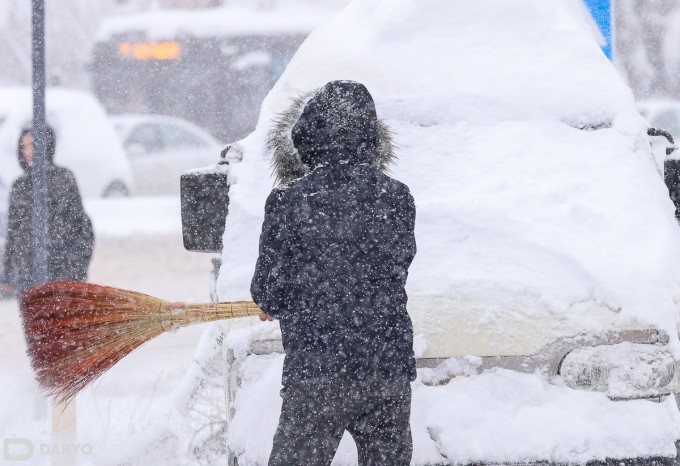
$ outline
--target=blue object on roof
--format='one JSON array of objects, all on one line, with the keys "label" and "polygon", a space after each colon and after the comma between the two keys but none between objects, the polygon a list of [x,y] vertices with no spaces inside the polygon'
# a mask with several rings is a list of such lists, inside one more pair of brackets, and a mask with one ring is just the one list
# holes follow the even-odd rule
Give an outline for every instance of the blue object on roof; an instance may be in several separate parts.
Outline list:
[{"label": "blue object on roof", "polygon": [[602,49],[605,54],[610,60],[612,59],[613,45],[612,14],[612,0],[584,0],[585,5],[587,6],[604,39],[604,44],[601,44]]}]

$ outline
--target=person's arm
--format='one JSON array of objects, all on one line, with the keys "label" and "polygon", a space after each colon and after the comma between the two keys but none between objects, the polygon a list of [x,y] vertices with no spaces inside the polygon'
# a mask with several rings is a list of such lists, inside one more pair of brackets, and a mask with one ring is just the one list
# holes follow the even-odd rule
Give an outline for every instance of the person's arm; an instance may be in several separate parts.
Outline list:
[{"label": "person's arm", "polygon": [[416,212],[414,199],[407,187],[402,197],[403,198],[397,213],[398,224],[399,224],[397,239],[397,246],[395,252],[397,259],[397,263],[400,264],[405,273],[407,271],[416,254],[415,227],[415,220]]},{"label": "person's arm", "polygon": [[12,187],[9,198],[8,219],[7,234],[6,243],[4,251],[3,266],[2,283],[9,286],[13,286],[14,266],[15,262],[14,257],[17,252],[17,241],[20,228],[19,223],[21,219],[19,214],[17,202],[18,194],[16,183]]},{"label": "person's arm", "polygon": [[92,255],[94,239],[91,222],[84,209],[75,177],[71,171],[64,170],[63,182],[61,187],[62,191],[62,204],[63,220],[66,224],[65,237],[61,239],[64,244],[64,251],[67,255],[66,259],[69,278],[82,281],[86,279],[90,260]]},{"label": "person's arm", "polygon": [[264,221],[260,238],[259,253],[254,275],[251,284],[251,294],[253,299],[265,315],[260,316],[260,320],[272,320],[271,317],[279,317],[285,306],[284,302],[285,298],[284,293],[286,272],[285,265],[286,243],[287,239],[284,210],[284,197],[285,191],[273,190],[266,201]]}]

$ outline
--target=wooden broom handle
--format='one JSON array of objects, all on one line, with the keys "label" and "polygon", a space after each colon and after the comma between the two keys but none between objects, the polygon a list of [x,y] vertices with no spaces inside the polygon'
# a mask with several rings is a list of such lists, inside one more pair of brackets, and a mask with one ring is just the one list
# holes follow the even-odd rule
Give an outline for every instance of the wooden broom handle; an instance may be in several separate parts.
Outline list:
[{"label": "wooden broom handle", "polygon": [[192,303],[161,301],[159,308],[159,315],[161,328],[165,331],[172,332],[178,329],[189,325],[227,319],[255,316],[259,316],[262,311],[254,302],[250,301],[219,302],[217,303]]}]

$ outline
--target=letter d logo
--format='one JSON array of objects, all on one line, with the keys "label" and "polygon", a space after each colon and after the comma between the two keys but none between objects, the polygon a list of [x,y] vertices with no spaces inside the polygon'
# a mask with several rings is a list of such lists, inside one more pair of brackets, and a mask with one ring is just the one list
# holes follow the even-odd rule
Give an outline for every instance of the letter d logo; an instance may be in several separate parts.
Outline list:
[{"label": "letter d logo", "polygon": [[3,459],[6,461],[24,461],[29,459],[33,456],[34,450],[34,445],[30,440],[22,438],[7,438],[3,440]]}]

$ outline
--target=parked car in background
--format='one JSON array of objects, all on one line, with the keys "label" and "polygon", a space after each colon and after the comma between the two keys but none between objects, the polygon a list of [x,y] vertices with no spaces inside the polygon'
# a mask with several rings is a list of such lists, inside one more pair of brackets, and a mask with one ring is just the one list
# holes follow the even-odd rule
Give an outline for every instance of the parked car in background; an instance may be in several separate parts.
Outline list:
[{"label": "parked car in background", "polygon": [[[133,188],[132,173],[124,151],[103,108],[92,94],[87,92],[57,88],[49,88],[46,93],[47,120],[57,133],[57,144],[55,156],[55,162],[72,170],[76,177],[81,194],[85,197],[98,197],[130,194]],[[0,87],[0,180],[8,189],[14,180],[23,173],[17,159],[17,142],[22,129],[32,124],[32,93],[30,87]],[[7,204],[0,196],[0,211],[6,212]]]},{"label": "parked car in background", "polygon": [[180,175],[188,169],[213,163],[223,145],[206,131],[183,119],[158,115],[128,114],[110,117],[129,159],[133,171],[136,184],[136,193],[150,195],[179,193],[179,185]]}]

